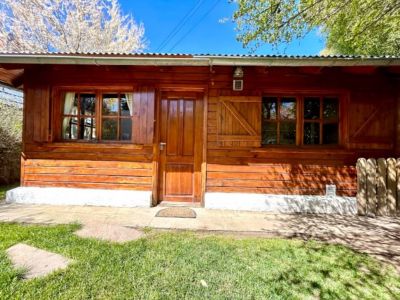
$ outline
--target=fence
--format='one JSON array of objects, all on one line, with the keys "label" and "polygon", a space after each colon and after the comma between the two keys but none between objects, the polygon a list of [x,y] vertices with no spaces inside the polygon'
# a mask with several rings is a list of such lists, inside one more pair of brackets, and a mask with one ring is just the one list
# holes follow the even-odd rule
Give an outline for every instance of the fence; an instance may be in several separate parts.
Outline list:
[{"label": "fence", "polygon": [[385,159],[383,158],[376,159],[370,158],[369,159],[361,158],[358,159],[356,167],[357,171],[357,210],[359,215],[376,216],[393,216],[400,215],[400,159],[390,158]]}]

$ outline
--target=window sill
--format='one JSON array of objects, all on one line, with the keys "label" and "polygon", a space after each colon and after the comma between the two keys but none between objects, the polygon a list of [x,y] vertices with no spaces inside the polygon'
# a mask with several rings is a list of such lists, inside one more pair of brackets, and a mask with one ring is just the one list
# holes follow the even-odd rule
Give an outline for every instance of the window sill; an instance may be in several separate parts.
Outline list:
[{"label": "window sill", "polygon": [[64,148],[62,147],[79,148],[83,147],[86,148],[98,148],[107,147],[114,148],[135,149],[143,149],[145,145],[139,144],[133,144],[130,142],[118,142],[116,143],[115,141],[109,142],[101,141],[103,142],[95,141],[57,141],[59,142],[45,143],[40,143],[40,145],[45,146],[51,148]]},{"label": "window sill", "polygon": [[262,146],[258,148],[251,150],[251,152],[278,152],[282,151],[291,152],[324,152],[328,151],[341,152],[345,152],[347,151],[343,146],[339,145],[331,145],[333,146],[325,145],[313,145],[307,146],[285,145],[272,145],[270,146]]}]

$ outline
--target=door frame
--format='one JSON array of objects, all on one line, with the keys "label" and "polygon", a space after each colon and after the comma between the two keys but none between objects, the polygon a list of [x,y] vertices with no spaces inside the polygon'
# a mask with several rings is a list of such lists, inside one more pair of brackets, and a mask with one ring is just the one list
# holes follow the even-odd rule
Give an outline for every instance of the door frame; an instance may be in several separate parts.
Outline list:
[{"label": "door frame", "polygon": [[161,96],[163,92],[194,92],[202,94],[203,108],[202,128],[203,132],[202,133],[203,141],[201,159],[201,184],[200,203],[201,207],[204,207],[204,197],[206,185],[206,171],[207,162],[206,164],[207,154],[207,126],[208,104],[208,86],[204,85],[194,85],[190,86],[176,85],[160,85],[156,88],[155,105],[155,129],[153,141],[153,162],[152,185],[152,205],[156,206],[160,203],[159,198],[159,192],[160,150],[159,148],[161,132]]}]

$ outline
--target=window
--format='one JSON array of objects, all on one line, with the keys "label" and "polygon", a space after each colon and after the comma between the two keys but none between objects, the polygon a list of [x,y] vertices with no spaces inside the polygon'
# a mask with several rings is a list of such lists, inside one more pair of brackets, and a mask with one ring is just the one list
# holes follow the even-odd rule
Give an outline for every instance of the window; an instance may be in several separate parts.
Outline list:
[{"label": "window", "polygon": [[89,141],[93,140],[112,141],[132,141],[133,111],[133,93],[120,92],[112,93],[86,92],[66,92],[63,97],[62,126],[62,132],[61,136],[63,140],[84,140]]},{"label": "window", "polygon": [[262,145],[334,145],[339,143],[339,97],[315,96],[297,96],[289,97],[269,96],[263,98],[262,105]]},{"label": "window", "polygon": [[132,136],[132,121],[133,111],[132,109],[133,95],[129,93],[125,93],[121,94],[103,94],[102,99],[102,140],[131,140]]},{"label": "window", "polygon": [[338,133],[339,129],[338,120],[338,99],[331,97],[304,97],[304,118],[303,143],[306,145],[331,144],[338,144]]},{"label": "window", "polygon": [[62,127],[62,138],[68,140],[93,140],[97,138],[96,131],[96,95],[92,93],[81,93],[67,92],[65,94],[63,110]]},{"label": "window", "polygon": [[263,105],[262,109],[263,113],[263,131],[262,144],[271,144],[290,145],[296,143],[296,115],[297,103],[296,98],[290,97],[266,97],[263,101]]}]

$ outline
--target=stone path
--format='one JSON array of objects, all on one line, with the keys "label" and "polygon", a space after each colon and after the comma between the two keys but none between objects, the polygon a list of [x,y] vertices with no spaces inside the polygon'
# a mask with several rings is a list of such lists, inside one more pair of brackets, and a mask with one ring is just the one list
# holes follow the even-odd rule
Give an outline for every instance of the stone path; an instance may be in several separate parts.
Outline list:
[{"label": "stone path", "polygon": [[132,228],[128,228],[123,226],[110,224],[98,223],[88,223],[83,226],[83,228],[74,233],[81,238],[93,238],[113,242],[119,243],[123,243],[131,241],[136,240],[144,236],[143,232]]},{"label": "stone path", "polygon": [[25,279],[31,279],[45,276],[57,270],[66,269],[68,265],[73,261],[61,255],[43,250],[21,243],[19,243],[9,248],[6,252],[12,263],[14,267],[18,269],[23,269],[27,271],[23,274]]},{"label": "stone path", "polygon": [[384,261],[391,263],[400,271],[400,219],[383,217],[377,218],[372,218],[352,216],[328,215],[294,215],[272,214],[253,212],[243,212],[219,210],[209,210],[202,208],[192,208],[197,213],[197,218],[160,218],[154,217],[162,207],[146,208],[121,208],[77,206],[56,206],[42,205],[0,204],[0,221],[7,222],[35,223],[46,224],[64,224],[74,222],[78,222],[84,225],[98,223],[137,228],[143,228],[148,227],[162,229],[195,230],[199,231],[232,233],[236,235],[241,234],[271,237],[275,236],[282,237],[307,239],[311,238],[328,242],[344,244],[359,251],[368,253]]}]

